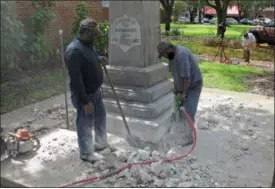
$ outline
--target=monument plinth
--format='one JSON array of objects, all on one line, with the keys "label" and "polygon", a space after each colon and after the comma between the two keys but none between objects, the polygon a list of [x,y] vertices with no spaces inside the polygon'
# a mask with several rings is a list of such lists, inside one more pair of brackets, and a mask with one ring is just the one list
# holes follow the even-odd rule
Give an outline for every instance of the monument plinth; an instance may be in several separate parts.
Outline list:
[{"label": "monument plinth", "polygon": [[[139,136],[145,140],[152,140],[152,133],[155,134],[159,126],[165,124],[171,113],[173,96],[171,92],[173,87],[172,81],[168,79],[168,65],[163,63],[159,63],[157,52],[157,46],[160,40],[160,13],[159,9],[160,5],[158,1],[110,1],[109,18],[110,23],[109,46],[109,64],[107,67],[112,80],[121,102],[122,108],[127,118],[130,127],[134,134]],[[105,77],[103,89],[105,105],[107,110],[108,123],[108,130],[114,134],[123,135],[125,134],[122,120],[119,114],[118,108],[110,87]],[[146,135],[143,133],[149,133]]]}]

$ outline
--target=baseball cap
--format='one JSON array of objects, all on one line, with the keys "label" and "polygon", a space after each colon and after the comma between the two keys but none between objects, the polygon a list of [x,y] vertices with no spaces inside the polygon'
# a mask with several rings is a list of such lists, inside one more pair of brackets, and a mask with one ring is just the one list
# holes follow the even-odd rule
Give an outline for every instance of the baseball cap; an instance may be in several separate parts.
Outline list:
[{"label": "baseball cap", "polygon": [[158,58],[162,58],[166,52],[167,49],[173,47],[172,43],[168,41],[161,41],[158,45],[157,47],[159,55]]},{"label": "baseball cap", "polygon": [[103,32],[99,29],[99,25],[98,24],[94,19],[90,18],[87,18],[83,20],[80,23],[80,24],[79,28],[82,29],[84,28],[87,29],[93,33],[94,35],[101,36],[103,35]]}]

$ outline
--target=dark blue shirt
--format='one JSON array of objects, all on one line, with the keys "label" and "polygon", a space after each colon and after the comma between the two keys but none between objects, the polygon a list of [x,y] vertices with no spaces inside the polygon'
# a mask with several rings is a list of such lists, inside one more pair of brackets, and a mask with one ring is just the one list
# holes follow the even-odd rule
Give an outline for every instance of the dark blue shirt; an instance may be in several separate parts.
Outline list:
[{"label": "dark blue shirt", "polygon": [[78,39],[74,39],[67,47],[65,53],[65,62],[67,66],[70,79],[70,87],[71,93],[75,95],[77,99],[78,103],[85,105],[89,103],[89,95],[97,91],[101,86],[103,82],[103,71],[100,65],[100,61],[99,60],[98,55],[95,50],[91,44],[86,44],[82,42]]}]

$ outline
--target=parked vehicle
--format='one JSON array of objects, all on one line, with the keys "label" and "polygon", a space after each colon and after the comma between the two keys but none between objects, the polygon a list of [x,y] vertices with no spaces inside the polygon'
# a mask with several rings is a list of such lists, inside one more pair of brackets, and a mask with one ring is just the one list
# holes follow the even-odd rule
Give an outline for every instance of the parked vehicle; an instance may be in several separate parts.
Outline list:
[{"label": "parked vehicle", "polygon": [[275,45],[275,20],[273,20],[263,26],[258,27],[254,27],[249,30],[250,33],[254,34],[254,35],[256,39],[257,43],[261,44],[262,43],[268,43],[270,45]]},{"label": "parked vehicle", "polygon": [[199,17],[197,15],[194,19],[195,24],[196,23],[199,23]]},{"label": "parked vehicle", "polygon": [[264,25],[270,22],[272,20],[268,18],[259,17],[261,18],[254,19],[252,23],[252,25]]},{"label": "parked vehicle", "polygon": [[226,18],[226,24],[233,25],[239,24],[238,23],[238,21],[236,19],[232,18]]},{"label": "parked vehicle", "polygon": [[207,18],[203,18],[202,21],[204,23],[210,23],[210,20]]},{"label": "parked vehicle", "polygon": [[178,18],[178,22],[183,23],[187,23],[191,20],[189,18],[182,16],[181,16]]},{"label": "parked vehicle", "polygon": [[[226,18],[226,24],[229,25],[233,25],[238,24],[237,20],[236,20],[233,18]],[[210,24],[217,24],[217,18],[213,18],[210,20]]]},{"label": "parked vehicle", "polygon": [[208,22],[211,24],[217,24],[217,18],[213,18]]},{"label": "parked vehicle", "polygon": [[240,20],[240,24],[248,25],[252,25],[253,21],[247,18],[244,18]]}]

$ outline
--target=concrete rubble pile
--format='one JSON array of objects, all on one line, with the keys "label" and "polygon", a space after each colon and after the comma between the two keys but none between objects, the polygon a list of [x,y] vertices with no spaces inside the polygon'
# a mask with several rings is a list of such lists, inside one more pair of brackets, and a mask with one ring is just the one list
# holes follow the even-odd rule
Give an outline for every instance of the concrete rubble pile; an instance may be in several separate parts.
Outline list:
[{"label": "concrete rubble pile", "polygon": [[[76,137],[70,137],[66,136],[62,137],[54,138],[50,141],[45,141],[46,144],[39,150],[43,153],[38,153],[37,158],[43,161],[48,167],[61,172],[74,172],[77,177],[76,179],[84,179],[88,177],[101,175],[109,173],[129,163],[132,163],[155,159],[165,159],[178,156],[185,153],[185,151],[179,147],[175,147],[169,150],[169,152],[165,154],[158,151],[150,151],[148,147],[143,150],[139,149],[135,149],[128,145],[125,140],[114,135],[109,134],[109,142],[112,144],[117,146],[117,151],[111,153],[110,149],[105,149],[104,151],[95,154],[100,160],[93,164],[86,163],[79,161],[78,154]],[[89,184],[94,187],[173,187],[201,187],[220,186],[207,172],[207,168],[197,164],[197,158],[190,155],[183,159],[169,163],[161,162],[153,163],[150,165],[140,165],[134,166],[106,179]],[[66,156],[66,159],[62,159],[63,165],[62,167],[57,167],[55,161],[64,156]],[[70,155],[65,155],[69,153]]]},{"label": "concrete rubble pile", "polygon": [[[80,162],[79,158],[76,138],[68,139],[57,138],[45,144],[42,144],[41,153],[38,153],[37,158],[48,164],[53,170],[60,169],[50,162],[55,162],[54,155],[61,153],[60,155],[70,152],[70,157],[66,161],[64,165],[68,164],[76,169],[75,172],[77,179],[82,179],[91,176],[97,176],[108,173],[128,163],[138,162],[153,159],[164,159],[172,157],[176,157],[187,152],[187,148],[183,149],[178,146],[171,148],[166,154],[159,151],[152,151],[148,148],[141,150],[130,147],[125,140],[114,135],[109,134],[108,141],[119,149],[112,153],[107,149],[97,155],[102,159],[93,165]],[[190,155],[178,161],[167,163],[154,163],[150,165],[134,166],[132,168],[124,170],[118,174],[98,182],[92,184],[93,187],[185,187],[221,187],[221,185],[212,178],[207,172],[207,166],[197,164],[197,158]],[[201,99],[198,114],[198,128],[205,130],[212,130],[221,128],[226,126],[230,129],[234,128],[232,124],[238,120],[247,121],[252,128],[242,128],[244,133],[255,140],[259,138],[254,132],[254,128],[258,127],[257,120],[251,120],[250,115],[246,113],[244,109],[250,103],[238,102],[237,100],[224,96],[218,96],[211,100],[212,97]],[[38,135],[46,133],[41,131],[46,127],[42,124],[35,124],[39,120],[48,119],[62,121],[53,129],[60,128],[66,128],[65,121],[65,107],[61,104],[56,104],[51,108],[44,110],[35,108],[33,116],[27,121],[23,123],[13,123],[11,128],[23,126],[27,127]],[[74,125],[76,112],[70,105],[69,114],[70,124]],[[239,144],[239,148],[247,152],[249,147],[245,144]],[[62,171],[68,171],[65,165]]]}]

